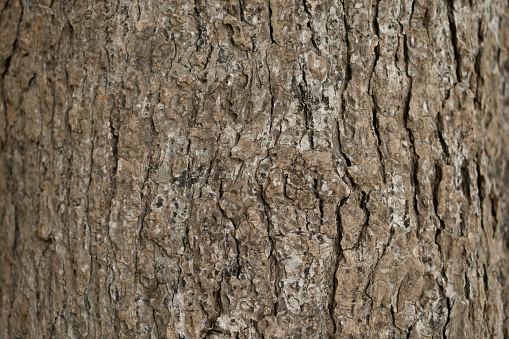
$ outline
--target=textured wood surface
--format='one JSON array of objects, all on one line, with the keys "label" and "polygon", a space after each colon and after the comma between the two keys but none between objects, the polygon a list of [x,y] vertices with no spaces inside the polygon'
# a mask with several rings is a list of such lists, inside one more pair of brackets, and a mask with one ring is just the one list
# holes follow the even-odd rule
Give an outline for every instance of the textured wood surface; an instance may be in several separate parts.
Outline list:
[{"label": "textured wood surface", "polygon": [[503,0],[378,0],[202,0],[74,1],[0,0],[0,334],[0,338],[508,338],[509,324],[509,4]]}]

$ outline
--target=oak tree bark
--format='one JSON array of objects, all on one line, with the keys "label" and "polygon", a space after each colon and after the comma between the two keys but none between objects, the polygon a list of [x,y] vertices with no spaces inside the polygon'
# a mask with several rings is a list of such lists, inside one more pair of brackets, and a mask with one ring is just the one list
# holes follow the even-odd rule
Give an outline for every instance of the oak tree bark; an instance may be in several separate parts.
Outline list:
[{"label": "oak tree bark", "polygon": [[506,0],[298,0],[218,0],[126,1],[0,0],[0,338],[509,338],[509,150],[509,6]]}]

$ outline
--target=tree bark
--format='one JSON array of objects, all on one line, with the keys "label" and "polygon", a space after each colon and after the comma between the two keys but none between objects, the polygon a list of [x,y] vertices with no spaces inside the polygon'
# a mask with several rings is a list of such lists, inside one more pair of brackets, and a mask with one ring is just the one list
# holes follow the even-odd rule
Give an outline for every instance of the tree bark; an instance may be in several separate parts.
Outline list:
[{"label": "tree bark", "polygon": [[509,338],[509,4],[503,0],[377,0],[220,0],[125,1],[0,0],[0,338]]}]

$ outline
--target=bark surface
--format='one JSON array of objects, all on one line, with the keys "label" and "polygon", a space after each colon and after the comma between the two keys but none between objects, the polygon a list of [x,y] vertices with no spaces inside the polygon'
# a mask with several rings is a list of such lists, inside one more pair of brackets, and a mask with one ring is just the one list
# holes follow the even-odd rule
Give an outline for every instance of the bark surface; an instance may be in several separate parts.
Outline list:
[{"label": "bark surface", "polygon": [[506,0],[441,0],[218,0],[126,1],[0,0],[0,338],[509,338],[509,6]]}]

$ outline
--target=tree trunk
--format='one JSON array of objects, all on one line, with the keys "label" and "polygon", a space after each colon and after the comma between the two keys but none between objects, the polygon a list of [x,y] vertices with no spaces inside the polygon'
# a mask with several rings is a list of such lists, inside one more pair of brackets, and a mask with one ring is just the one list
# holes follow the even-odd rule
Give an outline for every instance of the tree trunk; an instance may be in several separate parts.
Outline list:
[{"label": "tree trunk", "polygon": [[106,1],[0,0],[0,30],[0,338],[509,338],[509,4],[503,0],[393,0],[238,0]]}]

